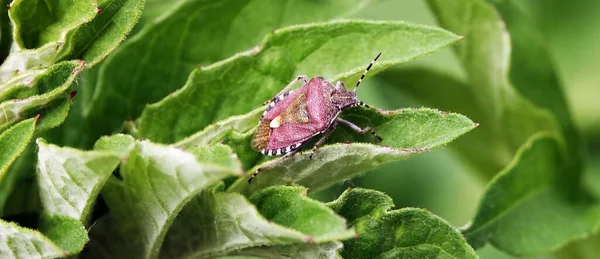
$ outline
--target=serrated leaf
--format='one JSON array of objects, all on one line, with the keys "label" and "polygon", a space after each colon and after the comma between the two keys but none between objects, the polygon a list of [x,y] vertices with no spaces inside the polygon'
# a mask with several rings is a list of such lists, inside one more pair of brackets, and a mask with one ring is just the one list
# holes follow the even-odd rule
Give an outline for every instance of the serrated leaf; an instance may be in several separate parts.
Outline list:
[{"label": "serrated leaf", "polygon": [[337,200],[327,204],[337,213],[346,218],[358,233],[358,238],[344,241],[344,248],[341,254],[343,258],[477,258],[476,254],[457,230],[442,219],[422,209],[410,208],[405,208],[397,210],[390,210],[393,205],[392,200],[384,194],[376,191],[357,188],[345,191]]},{"label": "serrated leaf", "polygon": [[[184,88],[159,102],[146,107],[140,118],[138,130],[140,136],[160,142],[172,143],[193,134],[213,122],[250,111],[269,99],[297,75],[322,76],[331,80],[353,78],[359,76],[369,62],[380,50],[384,53],[372,71],[377,71],[389,66],[407,61],[434,51],[458,40],[458,36],[436,28],[399,22],[349,21],[337,21],[326,23],[294,26],[278,30],[269,35],[259,47],[210,66],[194,70]],[[337,53],[353,53],[349,56]]]},{"label": "serrated leaf", "polygon": [[[112,216],[120,219],[113,222],[120,233],[128,243],[121,246],[129,246],[138,257],[151,258],[157,258],[164,238],[173,221],[183,207],[187,203],[196,195],[209,186],[228,176],[233,176],[242,173],[222,166],[200,163],[194,155],[173,147],[160,146],[146,141],[138,141],[130,148],[133,138],[121,135],[101,140],[97,147],[102,148],[116,147],[114,152],[124,154],[126,149],[131,149],[123,159],[127,162],[123,162],[119,172],[123,180],[112,179],[108,181],[103,191],[103,196],[108,206]],[[105,249],[114,248],[109,244]]]},{"label": "serrated leaf", "polygon": [[62,98],[59,97],[58,99],[54,100],[49,104],[43,108],[35,112],[39,112],[40,117],[36,126],[36,133],[40,133],[52,128],[54,128],[58,126],[66,119],[70,109],[71,99],[66,97]]},{"label": "serrated leaf", "polygon": [[3,215],[3,209],[6,201],[13,188],[15,175],[7,172],[9,168],[13,163],[25,149],[33,136],[37,119],[33,118],[31,119],[25,120],[11,127],[0,134],[0,188],[0,214]]},{"label": "serrated leaf", "polygon": [[[422,105],[457,112],[468,116],[480,124],[478,130],[459,139],[453,145],[461,154],[464,159],[474,166],[478,174],[484,178],[490,178],[505,167],[512,159],[514,153],[528,136],[542,130],[549,131],[558,131],[558,125],[549,114],[521,98],[512,99],[499,108],[503,115],[499,118],[487,115],[491,109],[485,102],[481,102],[473,88],[479,87],[449,76],[429,69],[411,68],[413,69],[392,69],[383,73],[379,78],[391,86],[394,86],[392,91],[396,91],[414,98]],[[396,101],[390,94],[390,102]]]},{"label": "serrated leaf", "polygon": [[464,235],[475,248],[481,247],[488,241],[500,249],[510,254],[521,256],[539,254],[558,248],[570,240],[578,238],[599,228],[598,215],[600,215],[600,206],[591,200],[579,201],[568,200],[557,186],[561,186],[571,175],[564,171],[564,162],[563,147],[559,145],[555,136],[544,134],[539,134],[532,137],[519,151],[510,165],[493,179],[485,190],[475,217],[471,225],[464,231]]},{"label": "serrated leaf", "polygon": [[[277,249],[269,251],[273,253],[279,250],[284,254],[294,251],[317,252],[332,251],[331,242],[336,240],[349,238],[353,236],[354,232],[346,228],[345,220],[336,215],[324,205],[305,197],[305,189],[300,187],[292,187],[278,186],[257,194],[252,200],[259,203],[256,208],[248,199],[237,193],[226,193],[217,191],[204,193],[190,202],[180,214],[167,235],[161,251],[161,258],[179,258],[183,257],[198,258],[212,258],[217,255],[222,255],[230,253],[245,255],[255,254],[250,249],[246,254],[246,248],[278,245]],[[322,249],[315,247],[316,243],[324,243]],[[304,216],[306,221],[300,220],[298,213]]]},{"label": "serrated leaf", "polygon": [[35,109],[43,108],[52,101],[62,96],[66,90],[71,84],[84,65],[83,61],[65,61],[52,66],[41,74],[35,77],[34,81],[26,85],[20,85],[18,89],[11,93],[12,97],[17,97],[23,95],[30,96],[22,99],[16,99],[5,101],[0,104],[0,128],[20,119]]},{"label": "serrated leaf", "polygon": [[[311,160],[307,157],[311,154],[297,154],[269,168],[264,169],[251,184],[247,183],[248,177],[241,178],[231,186],[229,190],[246,194],[250,194],[272,185],[293,183],[307,187],[314,191],[322,189],[330,185],[355,176],[361,173],[375,168],[384,163],[405,159],[411,156],[446,144],[476,127],[477,125],[464,116],[425,108],[419,109],[402,109],[394,111],[383,111],[358,107],[341,113],[343,118],[352,122],[361,127],[371,126],[383,137],[383,142],[379,143],[370,134],[360,135],[340,125],[327,143],[338,143],[318,148]],[[248,145],[238,149],[248,150],[252,132],[248,132],[242,141],[237,141]],[[339,143],[344,141],[355,142],[351,144]],[[261,155],[257,151],[245,151],[254,152],[257,156]],[[378,143],[377,145],[364,142]]]},{"label": "serrated leaf", "polygon": [[37,179],[43,208],[45,213],[52,215],[64,215],[85,222],[91,211],[91,206],[99,194],[102,187],[115,168],[117,167],[120,161],[120,157],[111,153],[99,151],[84,151],[68,148],[63,148],[48,144],[42,139],[37,139],[38,153],[38,163],[37,167],[38,171]]},{"label": "serrated leaf", "polygon": [[26,71],[21,74],[20,70],[10,72],[16,75],[9,80],[0,84],[0,101],[4,101],[12,99],[23,99],[38,94],[44,94],[58,88],[66,82],[73,81],[68,79],[83,68],[84,63],[77,61],[71,61],[67,62],[62,62],[43,68]]},{"label": "serrated leaf", "polygon": [[[145,14],[149,19],[157,18],[110,56],[100,70],[97,82],[90,88],[97,89],[93,101],[85,107],[85,115],[90,122],[101,120],[105,122],[103,128],[99,125],[89,126],[88,131],[93,132],[95,138],[100,135],[112,133],[113,129],[120,126],[125,119],[138,117],[145,105],[159,100],[182,86],[190,73],[198,64],[205,65],[224,59],[238,52],[255,46],[271,30],[292,24],[321,21],[343,16],[367,5],[371,1],[367,0],[320,1],[316,2],[307,0],[284,2],[276,0],[225,0],[216,4],[208,0],[186,0],[180,1],[170,8],[154,8],[150,11],[161,14]],[[121,101],[107,106],[107,101],[116,99]]]},{"label": "serrated leaf", "polygon": [[12,222],[8,222],[0,219],[0,255],[4,258],[54,258],[65,257],[80,252],[87,241],[87,232],[81,223],[77,220],[68,217],[56,216],[52,217],[48,216],[43,218],[39,231],[23,228]]},{"label": "serrated leaf", "polygon": [[[262,215],[269,220],[275,223],[301,232],[308,235],[313,236],[312,241],[319,243],[332,240],[342,240],[354,236],[354,231],[347,230],[345,219],[338,216],[320,203],[306,197],[307,193],[307,189],[302,187],[278,186],[274,186],[265,189],[252,195],[249,199],[257,208]],[[318,221],[318,225],[314,223]]]},{"label": "serrated leaf", "polygon": [[35,49],[52,42],[60,42],[64,43],[67,34],[72,30],[93,19],[97,12],[96,4],[96,0],[56,0],[48,1],[36,0],[30,1],[18,0],[14,0],[10,5],[9,15],[13,23],[15,41],[21,49]]}]

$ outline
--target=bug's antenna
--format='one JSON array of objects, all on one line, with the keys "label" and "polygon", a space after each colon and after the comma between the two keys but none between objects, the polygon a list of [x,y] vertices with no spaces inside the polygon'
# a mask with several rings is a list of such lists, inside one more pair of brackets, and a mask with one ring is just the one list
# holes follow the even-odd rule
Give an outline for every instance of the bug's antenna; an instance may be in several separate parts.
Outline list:
[{"label": "bug's antenna", "polygon": [[378,59],[382,53],[380,52],[368,66],[364,72],[361,77],[358,81],[353,90],[353,92],[355,92],[360,84],[362,80],[363,80],[367,73],[371,68],[372,66]]}]

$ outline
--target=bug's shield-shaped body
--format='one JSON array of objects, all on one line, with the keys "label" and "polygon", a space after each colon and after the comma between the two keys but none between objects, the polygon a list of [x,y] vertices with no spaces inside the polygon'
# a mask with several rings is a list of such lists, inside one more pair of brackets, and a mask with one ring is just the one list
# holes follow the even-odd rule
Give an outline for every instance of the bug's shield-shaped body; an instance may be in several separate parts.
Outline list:
[{"label": "bug's shield-shaped body", "polygon": [[297,149],[305,142],[328,129],[335,120],[343,108],[357,103],[355,92],[348,92],[342,83],[336,87],[322,77],[315,77],[299,89],[277,96],[270,102],[259,123],[251,142],[252,148],[267,155],[281,155]]}]

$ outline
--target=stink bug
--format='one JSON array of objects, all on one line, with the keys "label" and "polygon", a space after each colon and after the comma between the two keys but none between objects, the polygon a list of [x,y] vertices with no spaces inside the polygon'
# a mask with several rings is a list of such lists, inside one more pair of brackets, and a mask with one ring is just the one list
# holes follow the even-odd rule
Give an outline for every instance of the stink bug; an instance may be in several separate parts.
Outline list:
[{"label": "stink bug", "polygon": [[[260,120],[251,142],[251,147],[255,150],[269,156],[284,155],[268,164],[275,163],[291,156],[300,150],[309,140],[318,135],[322,135],[312,148],[311,158],[317,148],[324,143],[326,139],[340,123],[361,134],[372,133],[380,142],[382,138],[369,127],[363,129],[348,121],[338,117],[342,110],[346,108],[361,105],[368,106],[357,100],[355,92],[363,79],[381,54],[380,52],[367,67],[352,91],[348,91],[343,83],[339,80],[334,86],[328,81],[321,77],[316,77],[308,81],[305,75],[298,76],[273,98],[262,105],[268,105]],[[264,165],[256,170],[248,181],[250,183],[259,172],[270,165]],[[297,81],[303,81],[303,86],[295,90],[289,90]]]}]

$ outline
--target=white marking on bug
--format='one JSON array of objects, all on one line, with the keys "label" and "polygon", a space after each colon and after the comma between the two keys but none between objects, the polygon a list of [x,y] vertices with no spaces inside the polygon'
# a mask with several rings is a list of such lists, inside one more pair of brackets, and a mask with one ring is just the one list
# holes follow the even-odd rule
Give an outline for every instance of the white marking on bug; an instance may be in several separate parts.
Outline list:
[{"label": "white marking on bug", "polygon": [[281,126],[281,116],[278,116],[274,118],[270,123],[270,128],[277,128]]}]

